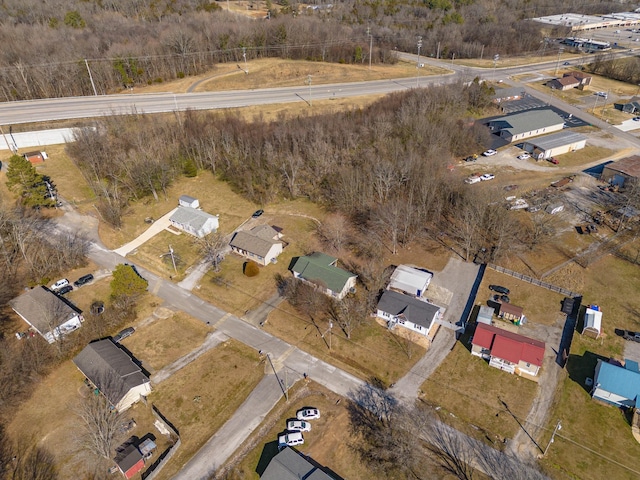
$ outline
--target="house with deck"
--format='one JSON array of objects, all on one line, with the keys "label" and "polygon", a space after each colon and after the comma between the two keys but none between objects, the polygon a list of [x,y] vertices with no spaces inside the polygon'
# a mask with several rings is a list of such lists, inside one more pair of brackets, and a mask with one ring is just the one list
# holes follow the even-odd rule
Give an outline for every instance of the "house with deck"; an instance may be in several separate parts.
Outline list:
[{"label": "house with deck", "polygon": [[327,295],[335,298],[339,300],[343,299],[349,292],[355,290],[357,275],[352,273],[337,266],[338,259],[320,252],[314,252],[312,254],[294,258],[290,270],[296,278],[308,284],[313,286]]}]

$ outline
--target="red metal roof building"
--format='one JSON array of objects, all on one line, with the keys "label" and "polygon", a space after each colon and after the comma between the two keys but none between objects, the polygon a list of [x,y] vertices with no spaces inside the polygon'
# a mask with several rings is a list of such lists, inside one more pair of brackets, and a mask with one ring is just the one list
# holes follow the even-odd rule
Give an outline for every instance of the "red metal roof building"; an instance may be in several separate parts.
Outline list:
[{"label": "red metal roof building", "polygon": [[472,342],[472,354],[489,360],[489,365],[506,371],[520,375],[524,374],[532,376],[537,375],[544,359],[545,346],[543,342],[485,324],[477,324],[475,333]]}]

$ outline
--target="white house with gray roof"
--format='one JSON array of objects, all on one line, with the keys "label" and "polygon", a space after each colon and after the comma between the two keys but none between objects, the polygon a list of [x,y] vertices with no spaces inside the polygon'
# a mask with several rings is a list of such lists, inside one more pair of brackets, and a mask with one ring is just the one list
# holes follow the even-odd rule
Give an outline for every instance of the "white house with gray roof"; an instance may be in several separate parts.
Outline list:
[{"label": "white house with gray roof", "polygon": [[281,233],[269,225],[259,225],[247,231],[240,231],[235,233],[230,243],[232,251],[263,266],[276,262],[277,257],[283,252],[283,242],[280,240],[282,237]]},{"label": "white house with gray roof", "polygon": [[209,214],[200,210],[191,207],[179,206],[169,219],[171,225],[176,228],[186,232],[197,237],[202,238],[210,233],[217,231],[219,225],[218,216]]},{"label": "white house with gray roof", "polygon": [[498,133],[500,137],[511,143],[535,136],[546,134],[564,129],[564,119],[559,115],[549,109],[533,110],[501,117],[490,120],[487,125],[493,133]]},{"label": "white house with gray roof", "polygon": [[426,270],[406,265],[399,265],[394,271],[391,276],[387,289],[396,291],[417,297],[422,297],[426,291],[434,275]]},{"label": "white house with gray roof", "polygon": [[151,382],[140,366],[135,363],[130,356],[110,339],[105,339],[88,344],[72,361],[85,376],[105,397],[116,410],[120,412],[129,408],[143,396],[148,395],[151,391]]},{"label": "white house with gray roof", "polygon": [[440,307],[431,303],[416,298],[412,296],[402,294],[391,290],[387,290],[382,294],[377,306],[377,317],[385,320],[390,328],[400,326],[416,332],[428,337],[440,313]]},{"label": "white house with gray roof", "polygon": [[71,304],[44,286],[37,286],[8,302],[14,311],[51,345],[63,336],[72,332],[81,327],[83,321],[82,312]]}]

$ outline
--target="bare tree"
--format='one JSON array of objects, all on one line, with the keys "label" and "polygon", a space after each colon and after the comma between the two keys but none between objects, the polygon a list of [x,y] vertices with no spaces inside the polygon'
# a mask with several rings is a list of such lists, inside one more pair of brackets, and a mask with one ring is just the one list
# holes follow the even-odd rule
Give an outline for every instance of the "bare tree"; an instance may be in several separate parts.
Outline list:
[{"label": "bare tree", "polygon": [[[90,394],[81,404],[74,408],[74,412],[80,420],[82,428],[78,439],[83,447],[93,454],[105,458],[112,458],[116,447],[120,444],[121,435],[120,428],[124,420],[124,415],[113,408],[107,399],[101,394]],[[104,385],[100,385],[103,390],[110,387]]]},{"label": "bare tree", "polygon": [[449,426],[439,421],[431,420],[427,431],[428,439],[432,453],[438,458],[442,467],[445,471],[454,475],[461,480],[472,480],[474,477],[474,468],[472,467],[475,457],[474,446],[470,443],[468,438]]},{"label": "bare tree", "polygon": [[23,439],[18,442],[14,449],[14,455],[12,459],[10,476],[6,477],[12,480],[54,480],[58,477],[54,457],[49,451],[42,447],[35,444],[35,441],[27,441]]},{"label": "bare tree", "polygon": [[316,232],[322,243],[336,252],[340,252],[340,251],[346,243],[348,238],[348,230],[349,224],[346,218],[340,214],[332,214],[322,223],[317,226]]},{"label": "bare tree", "polygon": [[353,332],[357,327],[363,324],[367,317],[367,309],[366,302],[356,296],[348,296],[340,301],[333,301],[329,311],[331,316],[341,328],[349,340]]},{"label": "bare tree", "polygon": [[204,261],[211,264],[214,268],[214,272],[219,272],[219,265],[223,258],[223,255],[229,243],[226,237],[219,232],[214,232],[202,238],[197,238],[194,240]]}]

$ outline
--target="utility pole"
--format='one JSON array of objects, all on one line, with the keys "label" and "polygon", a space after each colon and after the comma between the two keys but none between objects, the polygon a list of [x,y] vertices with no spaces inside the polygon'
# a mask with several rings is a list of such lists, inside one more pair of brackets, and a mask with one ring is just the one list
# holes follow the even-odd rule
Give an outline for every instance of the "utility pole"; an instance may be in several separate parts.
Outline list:
[{"label": "utility pole", "polygon": [[552,435],[550,440],[544,451],[542,456],[544,457],[549,449],[551,444],[554,442],[555,434],[556,436],[557,431],[561,430],[562,426],[560,421],[558,421]]},{"label": "utility pole", "polygon": [[484,59],[483,58],[483,54],[484,48],[485,47],[483,43],[481,50],[480,60]]},{"label": "utility pole", "polygon": [[174,271],[177,275],[177,270],[174,255],[174,251],[171,245],[169,245],[169,253],[171,257],[174,270]]},{"label": "utility pole", "polygon": [[309,105],[311,108],[312,104],[311,88],[312,82],[312,75],[308,75],[307,84],[308,82],[309,88]]},{"label": "utility pole", "polygon": [[417,67],[416,87],[417,89],[419,86],[420,64],[420,50],[422,46],[422,36],[418,36],[417,47],[417,53],[418,51],[417,60],[417,64],[416,69]]},{"label": "utility pole", "polygon": [[246,47],[242,47],[243,52],[243,56],[245,67],[245,74],[246,74],[250,73],[248,71],[246,55]]},{"label": "utility pole", "polygon": [[328,329],[322,334],[322,337],[323,339],[327,332],[329,332],[329,350],[331,350],[331,346],[332,332],[333,322],[331,321],[330,320]]},{"label": "utility pole", "polygon": [[455,57],[455,53],[452,53],[452,59],[451,64],[453,65]]},{"label": "utility pole", "polygon": [[[441,42],[439,41],[437,45],[437,48],[436,59],[439,59],[440,53]],[[484,48],[484,45],[483,46]]]},{"label": "utility pole", "polygon": [[368,27],[367,30],[367,35],[368,35],[370,40],[369,51],[369,70],[371,70],[372,62],[372,36],[370,32],[370,27]]},{"label": "utility pole", "polygon": [[95,96],[97,96],[97,93],[96,88],[88,62],[86,58],[84,60],[89,76],[93,90]]},{"label": "utility pole", "polygon": [[494,66],[493,77],[495,81],[496,72],[496,69],[497,63],[499,60],[499,54],[495,54],[493,58]]},{"label": "utility pole", "polygon": [[562,47],[561,46],[558,50],[558,55],[557,60],[556,67],[555,71],[554,76],[557,76],[559,65],[560,58],[562,53],[564,52],[564,48]]}]

